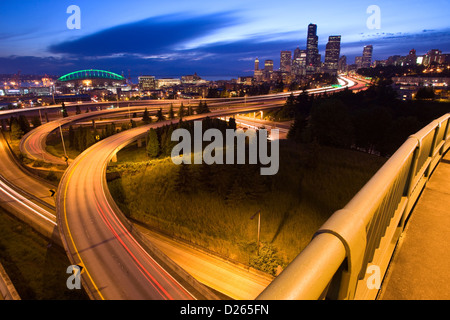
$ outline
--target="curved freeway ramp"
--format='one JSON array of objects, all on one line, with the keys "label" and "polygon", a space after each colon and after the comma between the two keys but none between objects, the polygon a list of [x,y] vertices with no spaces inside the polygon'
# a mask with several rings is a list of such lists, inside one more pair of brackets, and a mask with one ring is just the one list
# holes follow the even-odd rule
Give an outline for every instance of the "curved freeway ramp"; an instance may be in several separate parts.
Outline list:
[{"label": "curved freeway ramp", "polygon": [[[102,110],[84,114],[74,115],[47,123],[31,131],[24,136],[20,143],[20,148],[21,152],[31,159],[35,160],[39,160],[57,165],[66,165],[65,160],[51,154],[46,151],[46,141],[49,134],[57,129],[66,125],[84,120],[93,119],[113,114],[134,112],[139,111],[143,111],[145,107],[150,111],[165,107],[164,109],[168,108],[172,102],[168,99],[165,106],[160,104],[156,105],[136,106]],[[283,100],[291,94],[301,94],[302,90],[294,92],[281,93],[259,96],[253,96],[246,99],[247,103],[253,102],[256,103],[265,103],[272,105]],[[331,86],[322,88],[311,89],[307,90],[308,94],[320,94],[326,92],[334,92],[353,87],[358,84],[348,78],[339,77],[340,87],[336,88]],[[230,105],[242,103],[242,97],[238,97],[233,103],[227,100],[231,99],[222,99],[227,101],[223,102],[217,102],[218,99],[208,99],[215,102],[210,106],[211,108],[230,107]],[[236,110],[242,107],[236,106]],[[279,103],[277,106],[280,107]]]},{"label": "curved freeway ramp", "polygon": [[[205,295],[192,293],[192,288],[203,293],[207,291],[192,285],[193,281],[188,282],[190,289],[182,281],[189,277],[185,272],[179,281],[156,261],[161,260],[166,261],[166,257],[158,253],[156,257],[149,254],[140,239],[137,231],[131,230],[126,219],[111,199],[106,183],[106,166],[118,151],[139,138],[146,135],[150,127],[162,126],[174,121],[161,122],[131,129],[105,139],[93,145],[74,160],[66,171],[59,185],[57,193],[57,221],[66,251],[72,263],[83,267],[82,280],[87,291],[93,299],[112,299],[116,300],[129,299],[205,299]],[[258,109],[274,108],[272,106],[259,106],[220,111],[185,118],[191,120],[199,119],[209,116],[223,116],[241,112],[249,112]],[[173,263],[169,263],[171,271],[181,269]]]},{"label": "curved freeway ramp", "polygon": [[[37,128],[30,131],[20,140],[20,151],[32,160],[39,160],[58,165],[67,165],[64,159],[54,156],[46,151],[46,142],[48,135],[60,127],[84,120],[93,119],[105,116],[122,113],[127,114],[130,112],[143,111],[144,107],[139,106],[137,107],[123,108],[113,109],[109,109],[76,115],[71,116],[52,121],[42,125]],[[161,108],[159,107],[147,106],[151,111],[155,108]]]}]

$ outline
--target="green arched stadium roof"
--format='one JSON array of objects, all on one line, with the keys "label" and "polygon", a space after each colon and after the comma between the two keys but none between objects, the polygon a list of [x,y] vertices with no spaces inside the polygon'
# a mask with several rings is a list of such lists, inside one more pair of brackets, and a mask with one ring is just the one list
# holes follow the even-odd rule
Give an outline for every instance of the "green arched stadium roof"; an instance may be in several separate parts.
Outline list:
[{"label": "green arched stadium roof", "polygon": [[119,80],[117,81],[125,80],[125,78],[117,74],[108,71],[92,69],[88,69],[90,70],[83,70],[77,71],[64,75],[57,79],[57,81],[61,81],[62,82],[78,80],[89,79],[102,79]]}]

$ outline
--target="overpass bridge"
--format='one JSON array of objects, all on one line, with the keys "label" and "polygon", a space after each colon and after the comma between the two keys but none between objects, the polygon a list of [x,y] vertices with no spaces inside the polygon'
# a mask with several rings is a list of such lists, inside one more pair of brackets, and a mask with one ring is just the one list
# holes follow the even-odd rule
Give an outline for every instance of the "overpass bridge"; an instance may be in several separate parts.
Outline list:
[{"label": "overpass bridge", "polygon": [[[445,299],[450,299],[450,273],[449,242],[447,238],[450,230],[450,155],[446,153],[450,147],[450,113],[436,120],[409,138],[344,208],[334,213],[316,233],[310,243],[291,263],[257,298],[262,300],[323,299]],[[381,289],[378,284],[385,278]]]}]

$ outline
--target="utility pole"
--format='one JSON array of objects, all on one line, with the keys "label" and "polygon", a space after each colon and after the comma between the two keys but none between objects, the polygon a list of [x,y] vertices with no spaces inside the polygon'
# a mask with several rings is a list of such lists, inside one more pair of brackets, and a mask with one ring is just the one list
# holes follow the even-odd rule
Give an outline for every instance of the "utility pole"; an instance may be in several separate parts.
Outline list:
[{"label": "utility pole", "polygon": [[68,158],[65,146],[62,130],[61,125],[60,123],[59,126],[61,137],[63,148],[64,150],[65,160],[68,167]]},{"label": "utility pole", "polygon": [[261,220],[261,214],[259,209],[250,219],[253,220],[256,215],[258,215],[258,227],[257,244],[257,253],[259,256],[260,244],[260,236]]}]

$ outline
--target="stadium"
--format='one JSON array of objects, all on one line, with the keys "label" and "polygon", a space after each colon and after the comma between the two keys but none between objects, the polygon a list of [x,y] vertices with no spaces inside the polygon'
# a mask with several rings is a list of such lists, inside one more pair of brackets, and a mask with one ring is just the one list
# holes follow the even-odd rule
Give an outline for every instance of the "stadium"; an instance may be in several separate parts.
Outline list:
[{"label": "stadium", "polygon": [[88,70],[80,70],[66,74],[58,78],[56,82],[57,91],[65,93],[73,93],[81,91],[85,91],[95,89],[108,89],[114,91],[118,88],[123,87],[127,82],[124,77],[115,73],[103,70],[90,69]]}]

